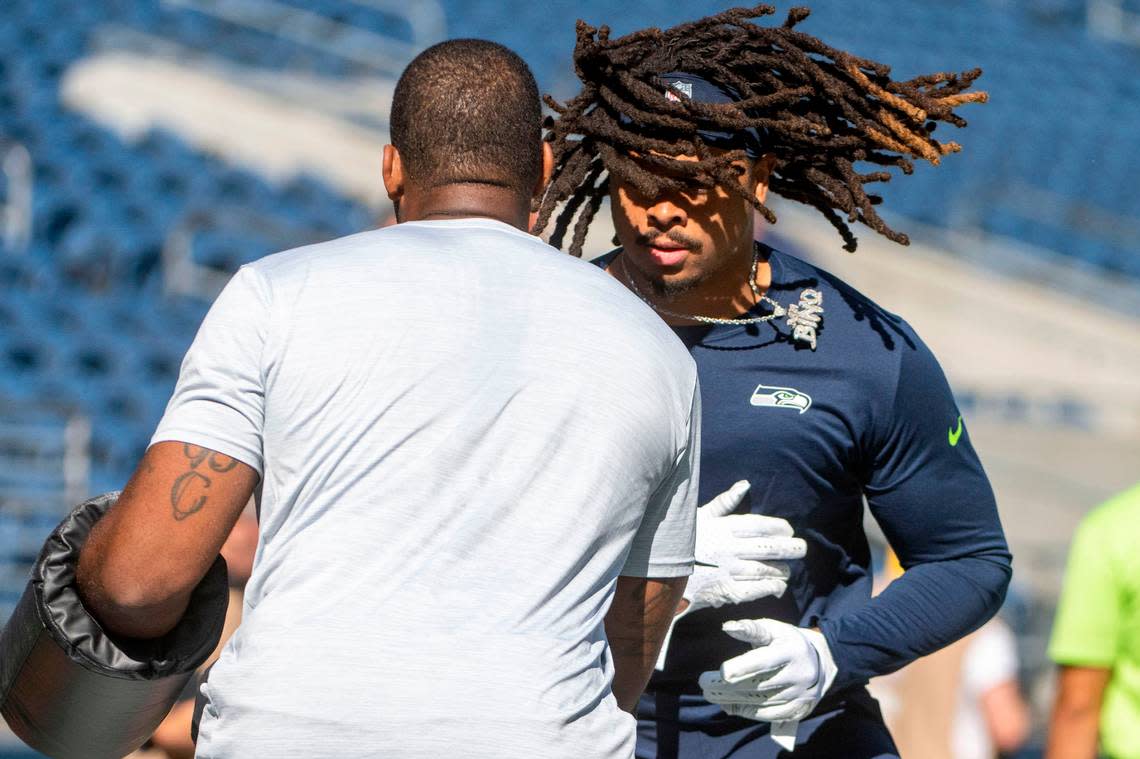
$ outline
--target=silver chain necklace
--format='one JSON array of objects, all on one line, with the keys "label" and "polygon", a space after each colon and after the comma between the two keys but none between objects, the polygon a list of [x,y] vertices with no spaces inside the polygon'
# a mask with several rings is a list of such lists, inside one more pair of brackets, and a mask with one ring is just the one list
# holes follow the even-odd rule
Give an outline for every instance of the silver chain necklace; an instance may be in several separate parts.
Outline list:
[{"label": "silver chain necklace", "polygon": [[641,292],[629,272],[623,254],[620,260],[624,277],[630,288],[641,300],[660,314],[707,324],[722,325],[745,325],[763,323],[786,315],[786,309],[777,302],[761,292],[756,280],[760,258],[760,249],[754,246],[754,253],[748,283],[757,303],[766,302],[773,308],[772,313],[761,317],[739,318],[722,318],[676,312],[657,305]]}]

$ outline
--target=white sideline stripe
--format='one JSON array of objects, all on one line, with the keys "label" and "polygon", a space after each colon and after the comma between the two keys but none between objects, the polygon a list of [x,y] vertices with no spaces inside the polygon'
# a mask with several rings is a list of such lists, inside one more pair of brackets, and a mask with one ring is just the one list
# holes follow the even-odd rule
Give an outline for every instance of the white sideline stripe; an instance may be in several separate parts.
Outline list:
[{"label": "white sideline stripe", "polygon": [[363,4],[402,18],[412,28],[413,42],[407,42],[335,20],[317,13],[271,0],[163,0],[163,5],[190,9],[236,24],[244,26],[359,63],[397,74],[421,50],[446,38],[446,27],[443,9],[433,0],[417,0],[413,3],[385,2],[378,0],[363,0]]},{"label": "white sideline stripe", "polygon": [[[286,98],[243,85],[203,66],[189,66],[161,57],[122,51],[104,52],[77,62],[65,74],[60,92],[65,104],[133,141],[155,127],[169,130],[197,149],[216,154],[279,182],[302,173],[315,175],[345,193],[377,208],[386,203],[380,178],[382,147],[388,140],[386,132],[357,125]],[[389,102],[395,81],[378,79],[367,83],[373,87],[375,100]],[[342,82],[329,82],[330,89],[344,89]]]}]

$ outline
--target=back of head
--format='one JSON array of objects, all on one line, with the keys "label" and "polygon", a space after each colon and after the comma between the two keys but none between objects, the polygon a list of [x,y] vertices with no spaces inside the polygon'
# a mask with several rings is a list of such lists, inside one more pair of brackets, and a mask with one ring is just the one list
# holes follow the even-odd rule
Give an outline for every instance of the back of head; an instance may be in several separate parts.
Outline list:
[{"label": "back of head", "polygon": [[498,44],[483,40],[463,39],[442,42],[423,51],[407,67],[396,86],[391,113],[391,141],[401,155],[408,182],[424,190],[452,183],[477,183],[506,187],[529,195],[537,184],[542,169],[541,138],[541,109],[537,85],[527,65],[517,54]]}]

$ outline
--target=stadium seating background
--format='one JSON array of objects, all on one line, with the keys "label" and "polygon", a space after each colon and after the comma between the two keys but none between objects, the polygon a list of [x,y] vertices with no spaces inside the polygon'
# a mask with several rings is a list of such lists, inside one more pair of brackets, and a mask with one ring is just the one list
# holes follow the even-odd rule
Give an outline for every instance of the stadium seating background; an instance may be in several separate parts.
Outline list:
[{"label": "stadium seating background", "polygon": [[[71,67],[92,52],[95,36],[109,25],[176,42],[182,48],[249,69],[308,73],[330,78],[376,75],[366,62],[220,19],[181,0],[9,0],[0,6],[0,151],[26,150],[32,165],[30,225],[26,238],[0,237],[0,421],[19,434],[0,434],[0,455],[10,466],[0,473],[0,621],[12,606],[37,547],[61,510],[61,477],[12,464],[49,458],[75,416],[90,420],[88,491],[120,488],[146,446],[209,299],[166,291],[163,252],[174,229],[195,223],[190,255],[197,265],[226,272],[280,248],[368,229],[386,212],[316,176],[297,176],[283,182],[194,146],[174,132],[157,128],[131,140],[63,103],[60,85]],[[836,45],[893,64],[898,75],[982,66],[990,104],[961,109],[972,126],[958,136],[966,152],[884,190],[890,214],[948,230],[966,229],[1014,238],[1094,276],[1140,284],[1140,195],[1131,187],[1140,167],[1136,135],[1140,125],[1140,45],[1106,39],[1087,28],[1087,3],[1074,0],[819,0],[804,28]],[[532,65],[543,90],[565,98],[576,89],[570,66],[574,19],[611,24],[617,34],[648,24],[669,25],[727,7],[726,3],[577,0],[545,2],[442,0],[447,36],[486,37],[516,48]],[[407,43],[412,30],[395,3],[289,0],[281,4]],[[10,202],[16,189],[10,181],[0,187],[0,203]]]},{"label": "stadium seating background", "polygon": [[[250,65],[306,69],[333,76],[352,73],[353,63],[160,2],[80,2],[19,0],[4,5],[0,30],[0,67],[0,140],[22,143],[32,155],[35,175],[31,248],[25,255],[0,255],[2,349],[0,353],[0,396],[14,403],[35,402],[92,415],[96,440],[95,483],[106,488],[122,482],[164,403],[180,359],[206,304],[198,300],[162,298],[157,275],[164,238],[182,218],[234,209],[273,222],[273,240],[252,230],[223,229],[196,239],[195,260],[227,271],[273,250],[276,238],[307,243],[368,227],[371,211],[318,181],[302,178],[283,186],[191,148],[171,134],[158,131],[133,144],[60,105],[57,85],[68,66],[85,54],[88,35],[98,26],[113,21]],[[897,75],[983,66],[982,85],[995,94],[989,105],[962,109],[972,126],[959,137],[967,149],[936,170],[919,167],[915,177],[883,188],[889,212],[935,225],[976,227],[1022,239],[1110,273],[1140,278],[1140,257],[1126,233],[1140,228],[1140,198],[1129,181],[1140,169],[1134,134],[1140,122],[1140,55],[1137,48],[1096,39],[1083,28],[1078,3],[896,2],[819,2],[805,28],[845,48],[895,64]],[[518,50],[530,61],[544,89],[563,96],[574,91],[568,65],[574,17],[614,24],[617,33],[645,23],[668,24],[683,20],[657,3],[632,0],[616,15],[605,2],[482,3],[453,0],[444,3],[449,35],[497,38]],[[328,1],[300,4],[388,35],[406,33],[395,18],[364,6]],[[688,18],[723,7],[723,3],[691,2],[683,10]],[[1092,223],[1097,214],[1119,222],[1117,230]],[[1035,192],[1054,202],[1034,204]]]}]

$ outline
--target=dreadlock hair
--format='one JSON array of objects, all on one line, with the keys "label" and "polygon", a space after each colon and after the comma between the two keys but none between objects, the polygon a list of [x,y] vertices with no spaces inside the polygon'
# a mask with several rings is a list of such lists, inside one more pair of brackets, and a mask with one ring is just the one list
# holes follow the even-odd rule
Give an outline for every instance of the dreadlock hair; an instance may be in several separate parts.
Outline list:
[{"label": "dreadlock hair", "polygon": [[[774,14],[775,8],[764,4],[749,8],[736,8],[663,31],[653,27],[611,40],[609,27],[595,28],[579,20],[573,66],[584,87],[578,95],[562,105],[548,95],[543,100],[558,116],[545,121],[556,164],[552,180],[536,207],[535,233],[543,231],[555,215],[550,244],[559,247],[577,214],[569,252],[579,257],[588,227],[608,192],[612,175],[649,197],[691,186],[722,187],[746,200],[771,224],[777,216],[742,187],[730,167],[745,151],[712,152],[697,133],[700,129],[729,130],[757,129],[764,136],[764,150],[779,157],[768,187],[777,195],[817,208],[840,233],[847,251],[854,251],[858,243],[848,224],[860,222],[899,244],[910,244],[907,236],[890,228],[873,209],[882,198],[866,192],[865,184],[890,181],[890,171],[858,172],[857,161],[912,173],[914,158],[938,164],[942,155],[961,150],[956,142],[940,143],[931,136],[939,121],[963,128],[967,122],[952,111],[961,104],[987,101],[985,91],[966,91],[981,74],[980,68],[960,73],[943,72],[898,82],[890,78],[890,66],[842,52],[795,28],[811,14],[809,8],[791,8],[782,26],[764,27],[749,20]],[[695,102],[670,85],[668,97],[657,77],[672,70],[690,73],[735,90],[739,102],[716,104]],[[694,156],[694,161],[676,161],[678,155]]]}]

